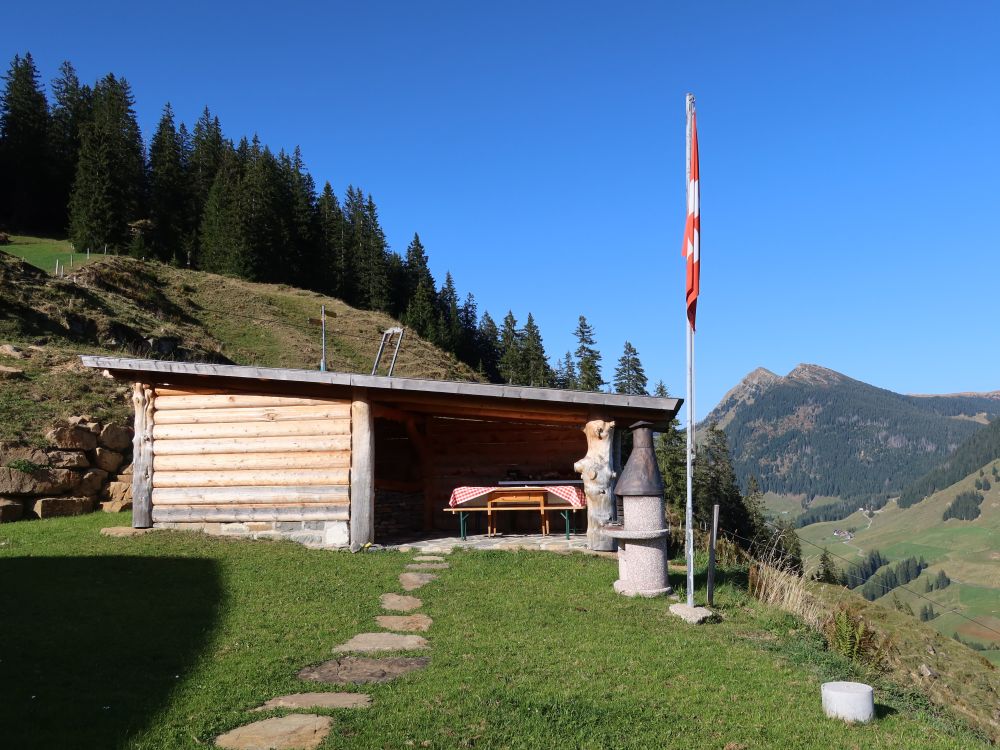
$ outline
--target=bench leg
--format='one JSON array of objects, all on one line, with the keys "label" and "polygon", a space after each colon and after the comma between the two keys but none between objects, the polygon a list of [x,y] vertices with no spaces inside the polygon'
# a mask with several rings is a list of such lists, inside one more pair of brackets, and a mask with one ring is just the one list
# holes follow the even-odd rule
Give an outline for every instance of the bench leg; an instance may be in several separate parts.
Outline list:
[{"label": "bench leg", "polygon": [[561,513],[564,519],[565,523],[565,536],[568,541],[570,538],[570,510],[562,510]]}]

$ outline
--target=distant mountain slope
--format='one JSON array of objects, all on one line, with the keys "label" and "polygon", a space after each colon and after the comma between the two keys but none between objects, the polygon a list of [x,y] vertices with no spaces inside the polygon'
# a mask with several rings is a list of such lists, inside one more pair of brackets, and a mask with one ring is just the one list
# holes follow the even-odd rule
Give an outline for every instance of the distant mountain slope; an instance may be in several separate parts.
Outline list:
[{"label": "distant mountain slope", "polygon": [[1000,457],[1000,419],[995,419],[992,423],[973,434],[942,463],[920,478],[905,487],[899,499],[900,507],[909,507],[940,489],[947,487],[978,470]]},{"label": "distant mountain slope", "polygon": [[[912,508],[902,508],[893,500],[869,518],[860,511],[838,521],[817,523],[798,529],[797,533],[805,542],[805,551],[815,557],[824,546],[832,553],[852,561],[875,548],[892,561],[910,556],[923,557],[931,566],[903,589],[896,589],[878,601],[892,607],[892,593],[911,605],[915,613],[928,602],[909,592],[916,592],[930,598],[941,615],[928,624],[947,635],[957,632],[963,637],[978,642],[1000,644],[1000,596],[997,572],[1000,565],[1000,482],[992,484],[990,490],[983,491],[982,514],[974,520],[942,519],[944,512],[960,493],[974,491],[980,468],[991,478],[993,468],[1000,470],[1000,458],[962,476],[954,483],[934,493]],[[927,593],[925,584],[943,569],[953,581],[948,588]],[[975,618],[984,628],[961,618],[956,612]],[[851,531],[851,537],[833,535],[838,530]],[[837,560],[842,569],[847,564]]]},{"label": "distant mountain slope", "polygon": [[878,388],[817,365],[801,364],[783,378],[759,367],[732,389],[706,418],[705,423],[717,422],[725,428],[734,454],[734,466],[741,481],[754,474],[763,490],[784,494],[820,495],[882,501],[939,464],[970,436],[983,428],[982,421],[1000,415],[1000,394],[962,394],[947,396],[909,396]]}]

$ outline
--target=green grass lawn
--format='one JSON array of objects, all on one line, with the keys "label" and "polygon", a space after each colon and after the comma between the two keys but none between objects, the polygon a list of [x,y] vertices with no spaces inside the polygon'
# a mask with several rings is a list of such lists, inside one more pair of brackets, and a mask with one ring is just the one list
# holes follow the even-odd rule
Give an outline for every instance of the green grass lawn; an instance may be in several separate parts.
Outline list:
[{"label": "green grass lawn", "polygon": [[[712,626],[689,627],[668,615],[665,600],[623,599],[610,589],[618,568],[613,561],[582,555],[495,552],[451,554],[451,569],[418,593],[434,623],[429,634],[431,666],[389,684],[356,688],[374,696],[371,709],[330,712],[336,723],[323,748],[483,747],[488,748],[963,748],[988,747],[984,741],[916,699],[877,682],[878,721],[856,728],[822,717],[818,685],[824,680],[862,677],[851,664],[824,650],[822,641],[788,616],[761,607],[732,582],[723,582],[718,598],[724,622]],[[381,592],[399,591],[396,576],[412,556],[387,552],[356,554],[309,550],[293,544],[237,541],[167,531],[129,540],[99,537],[100,526],[128,523],[127,516],[96,515],[0,526],[0,608],[6,637],[0,640],[0,718],[5,748],[193,748],[205,746],[219,733],[261,717],[249,710],[275,695],[318,688],[295,679],[297,669],[331,657],[334,645],[373,627]]]},{"label": "green grass lawn", "polygon": [[17,257],[51,274],[55,271],[56,260],[65,265],[68,273],[75,268],[104,256],[96,252],[92,252],[89,259],[86,252],[76,252],[69,241],[15,235],[11,235],[12,244],[0,246],[1,250]]}]

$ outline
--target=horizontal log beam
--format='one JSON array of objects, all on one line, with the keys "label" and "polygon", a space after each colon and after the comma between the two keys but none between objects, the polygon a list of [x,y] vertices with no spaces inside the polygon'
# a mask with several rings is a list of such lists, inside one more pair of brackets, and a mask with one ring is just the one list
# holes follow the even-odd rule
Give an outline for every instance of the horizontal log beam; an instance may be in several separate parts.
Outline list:
[{"label": "horizontal log beam", "polygon": [[153,523],[184,522],[207,523],[225,522],[328,521],[348,521],[348,506],[332,506],[273,508],[255,508],[219,507],[206,506],[190,508],[176,507],[153,507]]},{"label": "horizontal log beam", "polygon": [[295,469],[318,468],[350,468],[350,450],[308,453],[298,452],[210,454],[188,455],[155,455],[153,461],[153,471],[243,470],[248,469]]},{"label": "horizontal log beam", "polygon": [[173,455],[251,453],[301,452],[321,452],[351,450],[351,435],[330,435],[328,436],[302,436],[239,438],[157,440],[153,445],[153,455]]},{"label": "horizontal log beam", "polygon": [[324,420],[268,422],[197,424],[155,424],[153,428],[153,441],[175,439],[196,439],[244,437],[309,436],[328,435],[349,435],[351,428],[350,419],[330,419]]},{"label": "horizontal log beam", "polygon": [[216,504],[220,505],[233,504],[270,506],[276,504],[312,504],[320,502],[330,505],[347,504],[349,499],[348,486],[253,486],[234,488],[223,487],[207,488],[155,488],[152,493],[153,505]]},{"label": "horizontal log beam", "polygon": [[281,406],[259,407],[240,407],[205,409],[177,409],[154,412],[154,424],[197,424],[243,422],[266,422],[334,419],[350,419],[350,402],[314,406]]},{"label": "horizontal log beam", "polygon": [[350,469],[302,469],[282,471],[252,470],[209,471],[161,471],[153,473],[153,488],[278,486],[345,485],[349,482]]},{"label": "horizontal log beam", "polygon": [[320,406],[341,403],[340,399],[322,399],[298,397],[227,393],[225,394],[203,395],[157,396],[155,406],[157,410],[195,409],[237,407],[315,406]]}]

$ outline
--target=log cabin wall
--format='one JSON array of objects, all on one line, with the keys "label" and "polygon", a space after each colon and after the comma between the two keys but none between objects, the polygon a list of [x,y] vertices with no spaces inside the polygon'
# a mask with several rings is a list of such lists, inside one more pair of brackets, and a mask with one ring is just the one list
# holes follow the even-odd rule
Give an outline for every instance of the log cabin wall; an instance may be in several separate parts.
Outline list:
[{"label": "log cabin wall", "polygon": [[[433,477],[428,491],[434,529],[457,530],[457,518],[443,510],[447,506],[453,489],[458,486],[486,486],[509,480],[578,480],[580,476],[573,472],[573,463],[587,453],[587,441],[580,425],[565,424],[557,425],[502,421],[481,421],[432,417],[427,422],[427,437],[433,469]],[[532,516],[530,530],[537,530],[537,520]],[[509,518],[509,522],[519,522],[525,519]],[[519,516],[523,514],[505,514],[509,516]]]},{"label": "log cabin wall", "polygon": [[311,398],[247,392],[224,392],[195,389],[157,387],[152,390],[151,452],[152,456],[151,499],[153,525],[158,528],[196,528],[212,533],[252,536],[256,538],[284,538],[308,544],[326,546],[348,546],[349,540],[352,404],[350,399]]}]

